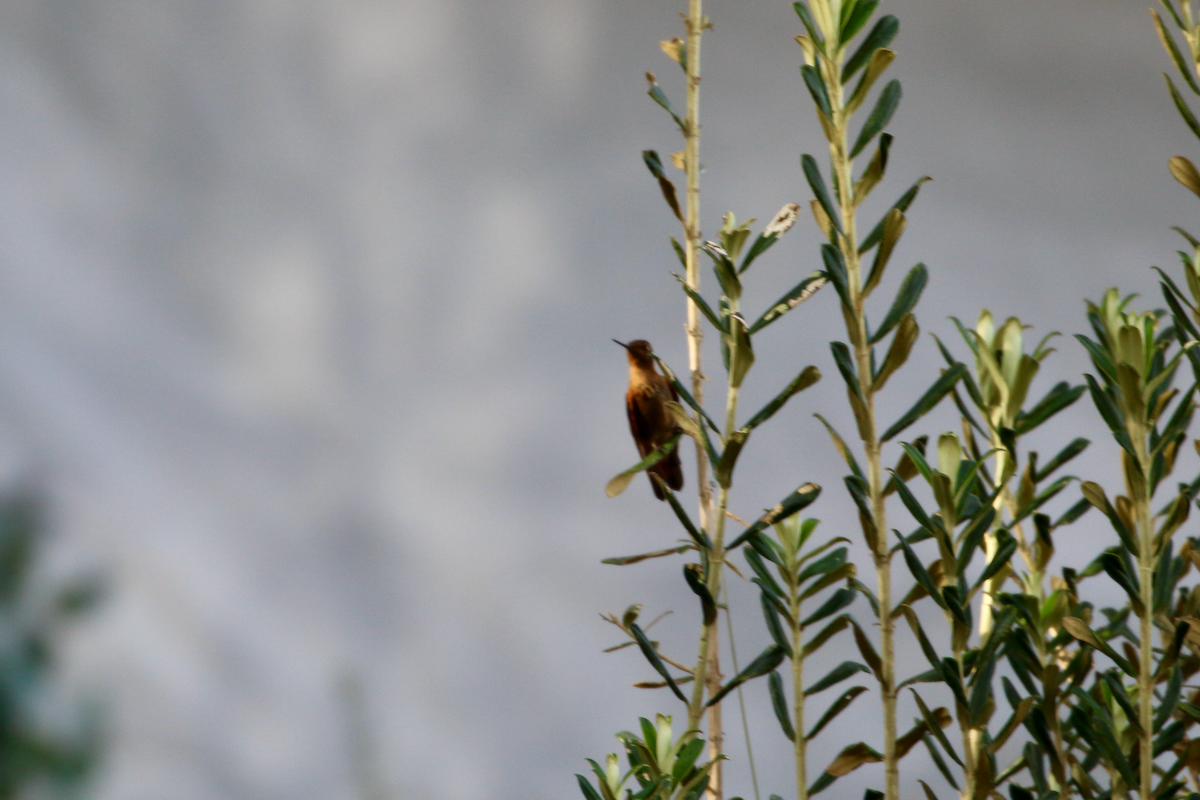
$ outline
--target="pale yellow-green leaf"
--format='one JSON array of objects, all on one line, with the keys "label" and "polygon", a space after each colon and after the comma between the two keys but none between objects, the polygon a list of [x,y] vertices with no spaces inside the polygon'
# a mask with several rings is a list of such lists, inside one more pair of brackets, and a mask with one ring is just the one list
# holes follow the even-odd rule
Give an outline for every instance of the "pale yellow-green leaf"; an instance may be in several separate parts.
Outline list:
[{"label": "pale yellow-green leaf", "polygon": [[863,77],[846,104],[846,114],[853,114],[866,98],[873,83],[887,68],[895,58],[895,52],[881,47],[873,53],[867,67]]},{"label": "pale yellow-green leaf", "polygon": [[1198,196],[1200,196],[1200,172],[1189,159],[1178,155],[1170,158],[1168,164],[1170,172],[1175,179]]},{"label": "pale yellow-green leaf", "polygon": [[669,40],[663,40],[659,43],[662,50],[669,58],[677,63],[682,63],[682,58],[681,56],[685,43],[683,39],[677,37]]},{"label": "pale yellow-green leaf", "polygon": [[631,473],[622,473],[615,476],[607,483],[605,490],[607,497],[612,498],[621,494],[628,486],[636,475],[636,471]]},{"label": "pale yellow-green leaf", "polygon": [[906,362],[913,346],[919,335],[919,327],[911,311],[900,322],[893,337],[883,364],[879,372],[872,381],[872,390],[877,392],[882,389],[889,377],[901,366]]},{"label": "pale yellow-green leaf", "polygon": [[815,198],[810,203],[814,218],[819,229],[829,241],[833,239],[834,228],[830,219],[826,213],[822,205]]},{"label": "pale yellow-green leaf", "polygon": [[677,151],[672,153],[671,153],[669,157],[672,163],[677,169],[684,170],[686,169],[686,155],[685,151]]},{"label": "pale yellow-green leaf", "polygon": [[695,420],[691,417],[681,404],[673,401],[669,401],[665,405],[675,424],[679,426],[683,433],[697,441],[703,442],[702,436],[698,425]]},{"label": "pale yellow-green leaf", "polygon": [[888,261],[896,244],[904,232],[906,225],[906,217],[898,208],[892,208],[885,217],[883,234],[880,240],[879,249],[876,257],[878,261],[879,267],[872,270],[863,289],[864,296],[868,296],[882,278]]}]

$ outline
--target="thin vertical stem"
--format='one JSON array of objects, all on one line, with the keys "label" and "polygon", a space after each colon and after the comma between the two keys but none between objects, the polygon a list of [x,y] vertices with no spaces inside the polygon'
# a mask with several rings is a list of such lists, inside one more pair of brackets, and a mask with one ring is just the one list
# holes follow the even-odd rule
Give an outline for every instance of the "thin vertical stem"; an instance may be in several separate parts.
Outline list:
[{"label": "thin vertical stem", "polygon": [[[807,741],[805,737],[805,696],[803,692],[803,671],[801,617],[801,603],[799,587],[794,579],[789,579],[789,610],[792,617],[792,664],[794,719],[794,753],[797,790],[797,800],[808,800],[807,767],[806,760]],[[793,558],[789,558],[789,574],[795,575],[791,562]]]},{"label": "thin vertical stem", "polygon": [[1139,420],[1133,427],[1133,439],[1137,463],[1126,457],[1126,468],[1140,470],[1141,475],[1131,475],[1128,481],[1135,505],[1138,531],[1138,562],[1141,604],[1139,642],[1138,697],[1139,724],[1141,728],[1139,747],[1139,800],[1153,800],[1152,786],[1153,774],[1153,731],[1154,680],[1152,663],[1153,655],[1153,619],[1154,533],[1149,480],[1151,461],[1146,449],[1146,425]]},{"label": "thin vertical stem", "polygon": [[850,157],[847,137],[849,117],[844,104],[844,87],[841,80],[842,54],[840,48],[836,60],[822,62],[832,105],[830,156],[834,172],[842,234],[835,234],[847,271],[853,315],[845,314],[848,336],[853,347],[859,382],[865,399],[866,413],[860,428],[868,469],[868,485],[875,541],[869,542],[875,566],[879,607],[881,662],[881,697],[884,721],[885,800],[899,800],[899,781],[896,745],[896,712],[894,626],[892,616],[890,556],[886,538],[886,510],[881,458],[881,443],[876,425],[871,347],[868,337],[860,253],[857,242],[855,201],[853,195],[853,163]]}]

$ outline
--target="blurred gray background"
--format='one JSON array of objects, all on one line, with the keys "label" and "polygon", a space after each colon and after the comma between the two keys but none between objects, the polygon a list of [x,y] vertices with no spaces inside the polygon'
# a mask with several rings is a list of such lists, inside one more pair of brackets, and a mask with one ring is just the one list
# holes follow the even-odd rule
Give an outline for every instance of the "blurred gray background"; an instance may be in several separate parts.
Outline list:
[{"label": "blurred gray background", "polygon": [[[678,232],[638,153],[681,149],[667,117],[644,94],[647,68],[682,105],[681,76],[656,43],[679,34],[681,2],[633,0],[161,0],[11,0],[0,5],[0,460],[4,476],[49,487],[59,564],[104,570],[113,589],[108,604],[72,638],[66,676],[76,689],[105,697],[113,739],[94,794],[105,800],[346,800],[371,796],[373,781],[404,800],[538,800],[578,796],[573,774],[618,746],[611,734],[677,705],[667,694],[628,687],[652,676],[635,652],[599,653],[621,637],[596,614],[644,602],[647,614],[676,610],[654,630],[671,652],[692,654],[695,611],[674,559],[616,569],[599,559],[670,546],[679,530],[641,478],[618,500],[604,498],[604,481],[636,460],[622,408],[626,363],[610,338],[647,338],[680,369],[686,364],[682,305],[667,237]],[[918,259],[933,273],[919,312],[924,331],[955,340],[947,315],[1018,314],[1036,330],[1083,331],[1083,300],[1117,284],[1161,304],[1148,265],[1174,266],[1172,224],[1195,225],[1195,200],[1166,173],[1167,156],[1197,153],[1157,74],[1169,67],[1142,2],[1107,0],[886,0],[902,21],[893,73],[905,81],[888,178],[864,212],[873,219],[918,176],[929,173],[886,286]],[[799,23],[787,3],[711,1],[703,57],[704,230],[712,236],[725,210],[766,221],[786,201],[808,202],[797,156],[824,149],[797,72]],[[793,401],[744,454],[733,509],[748,518],[806,479],[824,484],[821,534],[858,536],[834,454],[813,410],[852,431],[826,343],[842,329],[830,292],[760,335],[745,404],[753,410],[809,362],[827,379]],[[746,307],[759,309],[817,266],[817,235],[808,216],[751,273]],[[763,790],[789,795],[787,750],[757,684],[747,691]],[[1080,434],[1097,440],[1079,473],[1113,484],[1114,450],[1082,403],[1045,434],[1046,451]],[[811,758],[818,769],[851,737],[878,740],[876,700],[867,694],[822,737]],[[934,344],[925,336],[917,357],[889,386],[882,416],[896,417],[936,375]],[[743,663],[765,643],[754,593],[732,586]],[[1065,564],[1092,554],[1112,536],[1088,516],[1059,547]],[[1034,392],[1085,368],[1078,344],[1065,337]],[[740,735],[730,706],[730,791],[750,793]],[[828,792],[854,797],[881,777],[868,766]],[[916,752],[906,764],[906,792],[931,769]],[[346,681],[361,687],[363,712],[347,700]],[[921,429],[955,426],[945,413]]]}]

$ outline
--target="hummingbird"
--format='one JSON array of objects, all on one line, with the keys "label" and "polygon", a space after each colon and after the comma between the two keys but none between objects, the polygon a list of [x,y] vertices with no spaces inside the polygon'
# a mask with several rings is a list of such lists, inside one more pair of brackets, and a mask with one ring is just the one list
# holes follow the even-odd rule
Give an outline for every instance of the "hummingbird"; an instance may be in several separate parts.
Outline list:
[{"label": "hummingbird", "polygon": [[[640,455],[644,458],[675,435],[679,430],[665,404],[671,401],[678,402],[678,396],[670,381],[656,370],[651,343],[642,339],[627,343],[612,340],[626,349],[630,368],[626,404],[630,429]],[[677,491],[683,488],[683,474],[677,448],[649,469],[648,473],[659,476],[667,486]],[[656,498],[666,500],[666,494],[652,476],[651,482]]]}]

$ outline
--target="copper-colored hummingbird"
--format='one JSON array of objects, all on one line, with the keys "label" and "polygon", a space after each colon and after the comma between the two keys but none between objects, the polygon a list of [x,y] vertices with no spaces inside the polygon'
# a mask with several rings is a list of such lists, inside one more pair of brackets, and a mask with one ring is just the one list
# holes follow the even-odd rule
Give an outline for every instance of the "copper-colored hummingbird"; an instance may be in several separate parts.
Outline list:
[{"label": "copper-colored hummingbird", "polygon": [[[613,339],[626,349],[630,368],[626,405],[631,432],[642,459],[672,438],[679,430],[665,404],[670,401],[678,402],[678,395],[668,379],[657,372],[653,357],[653,348],[647,340],[635,340],[626,344]],[[647,471],[660,477],[671,490],[679,491],[683,486],[683,475],[677,448]],[[650,478],[656,498],[666,500],[665,494],[656,481]]]}]

